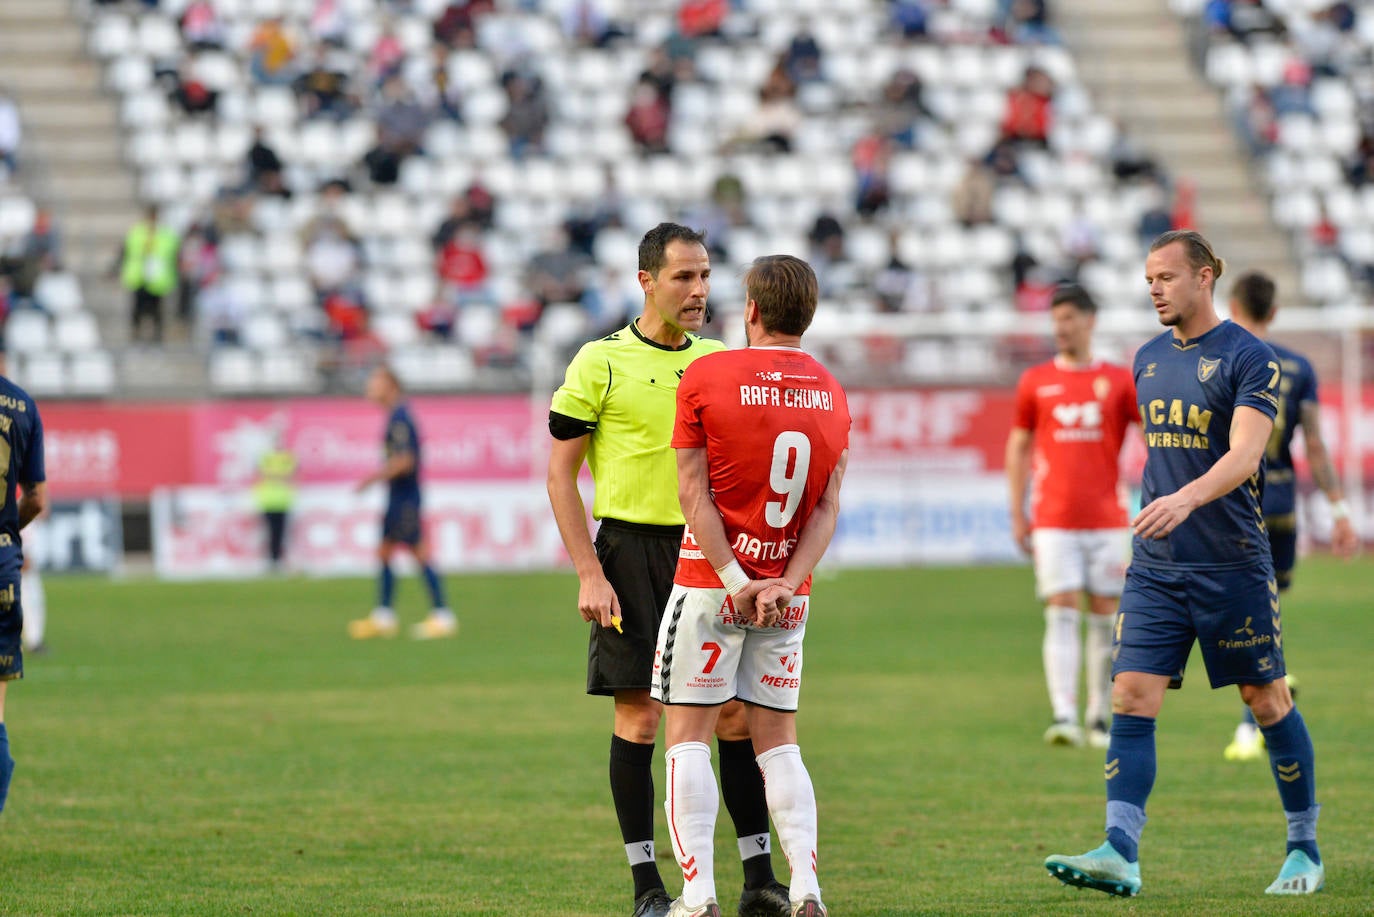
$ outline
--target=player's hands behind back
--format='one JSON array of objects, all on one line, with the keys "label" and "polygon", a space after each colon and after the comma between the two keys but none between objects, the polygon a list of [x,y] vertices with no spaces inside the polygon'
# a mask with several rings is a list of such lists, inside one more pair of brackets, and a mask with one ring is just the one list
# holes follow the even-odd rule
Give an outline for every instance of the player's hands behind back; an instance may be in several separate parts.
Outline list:
[{"label": "player's hands behind back", "polygon": [[[763,580],[752,580],[745,592],[733,598],[737,614],[749,621],[752,626],[764,628],[776,626],[782,613],[790,604],[796,589],[785,580],[780,578]],[[742,601],[746,595],[748,600]]]}]

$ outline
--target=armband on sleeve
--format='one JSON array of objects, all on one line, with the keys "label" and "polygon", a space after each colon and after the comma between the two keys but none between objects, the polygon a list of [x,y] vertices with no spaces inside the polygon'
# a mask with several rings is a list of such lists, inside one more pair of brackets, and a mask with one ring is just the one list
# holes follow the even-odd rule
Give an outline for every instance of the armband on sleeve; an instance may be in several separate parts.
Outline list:
[{"label": "armband on sleeve", "polygon": [[588,434],[594,431],[596,427],[596,422],[583,420],[550,410],[548,424],[550,434],[557,440],[571,440]]}]

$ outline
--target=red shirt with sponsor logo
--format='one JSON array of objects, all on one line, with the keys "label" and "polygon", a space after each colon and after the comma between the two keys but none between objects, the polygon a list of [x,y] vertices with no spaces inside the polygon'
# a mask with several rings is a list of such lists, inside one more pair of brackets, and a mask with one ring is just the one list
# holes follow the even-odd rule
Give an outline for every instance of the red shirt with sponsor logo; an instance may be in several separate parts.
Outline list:
[{"label": "red shirt with sponsor logo", "polygon": [[1033,444],[1030,514],[1033,527],[1077,530],[1125,527],[1127,523],[1126,509],[1118,484],[1121,447],[1129,424],[1138,422],[1133,377],[1127,368],[1100,361],[1084,367],[1067,367],[1054,360],[1027,369],[1017,386],[1015,427],[1032,432]]},{"label": "red shirt with sponsor logo", "polygon": [[[755,579],[782,575],[798,536],[825,489],[843,451],[848,447],[850,416],[844,392],[832,375],[817,360],[795,347],[756,347],[710,354],[695,361],[686,370],[678,387],[676,422],[671,444],[675,448],[706,448],[712,494],[738,562]],[[688,529],[685,533],[674,582],[685,586],[719,588],[722,584]],[[809,594],[809,578],[797,594]]]}]

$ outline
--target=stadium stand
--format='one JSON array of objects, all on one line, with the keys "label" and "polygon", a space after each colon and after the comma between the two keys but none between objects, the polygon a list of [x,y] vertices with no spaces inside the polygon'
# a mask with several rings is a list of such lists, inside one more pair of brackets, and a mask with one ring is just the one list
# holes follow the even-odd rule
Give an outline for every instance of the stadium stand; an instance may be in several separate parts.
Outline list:
[{"label": "stadium stand", "polygon": [[[986,0],[740,0],[736,3],[666,0],[164,0],[76,3],[89,52],[117,106],[124,155],[143,201],[157,204],[184,235],[180,301],[167,309],[188,319],[210,389],[227,394],[308,393],[351,386],[361,367],[387,353],[413,387],[437,390],[511,388],[528,384],[530,362],[618,323],[636,302],[635,244],[642,227],[677,218],[711,231],[718,310],[731,311],[731,279],[753,255],[780,250],[807,256],[821,275],[830,328],[876,328],[907,314],[971,316],[982,324],[1041,307],[1056,280],[1078,279],[1114,310],[1141,304],[1141,240],[1187,216],[1169,176],[1090,99],[1045,3]],[[1002,346],[984,338],[947,346],[874,334],[830,345],[825,355],[846,378],[892,382],[987,379],[1006,369]],[[62,344],[72,371],[55,375],[56,392],[93,389],[117,373],[98,340],[95,349]],[[91,322],[63,325],[75,342],[89,342]],[[71,307],[72,284],[57,294]]]},{"label": "stadium stand", "polygon": [[63,241],[52,210],[36,201],[28,186],[39,184],[29,176],[40,168],[25,149],[22,111],[16,100],[0,86],[0,319],[4,324],[3,340],[7,357],[6,372],[37,395],[104,396],[114,389],[113,357],[102,345],[95,316],[86,309],[81,287],[75,276],[64,269]]},{"label": "stadium stand", "polygon": [[1338,307],[1367,299],[1374,279],[1374,195],[1368,191],[1374,176],[1374,119],[1371,115],[1373,67],[1369,50],[1374,41],[1374,10],[1365,5],[1325,0],[1266,0],[1262,3],[1218,0],[1171,0],[1172,8],[1190,23],[1197,62],[1210,82],[1224,92],[1234,128],[1256,160],[1271,195],[1273,220],[1287,230],[1302,259],[1301,294],[1312,303]]}]

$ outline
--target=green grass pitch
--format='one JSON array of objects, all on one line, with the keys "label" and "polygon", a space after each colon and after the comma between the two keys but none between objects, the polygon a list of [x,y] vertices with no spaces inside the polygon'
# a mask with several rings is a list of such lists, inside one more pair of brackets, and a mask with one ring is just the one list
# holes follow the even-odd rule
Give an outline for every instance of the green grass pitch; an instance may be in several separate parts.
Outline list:
[{"label": "green grass pitch", "polygon": [[[10,690],[7,714],[18,769],[0,828],[0,915],[627,915],[628,875],[607,788],[610,703],[583,695],[585,639],[571,574],[450,577],[448,584],[463,627],[457,641],[354,643],[345,638],[344,622],[371,606],[371,582],[294,580],[188,585],[48,578],[51,654],[28,661],[28,677]],[[1374,911],[1374,782],[1370,648],[1374,641],[1374,563],[1304,562],[1285,608],[1285,647],[1316,744],[1327,890],[1314,898],[1277,900],[1262,895],[1282,859],[1284,826],[1268,767],[1221,760],[1239,709],[1235,691],[1210,692],[1197,657],[1186,688],[1171,695],[1161,718],[1158,779],[1143,844],[1143,894],[1129,901],[1060,886],[1040,866],[1049,852],[1078,853],[1100,842],[1103,817],[1102,754],[1091,750],[1047,748],[1039,738],[1048,716],[1040,669],[1041,619],[1026,568],[847,571],[818,581],[799,727],[821,807],[821,880],[835,917],[926,914],[1363,915]],[[717,883],[730,914],[741,875],[727,817],[721,813]],[[421,616],[420,586],[407,579],[399,606],[407,623]],[[670,892],[680,887],[661,820],[657,847]]]}]

